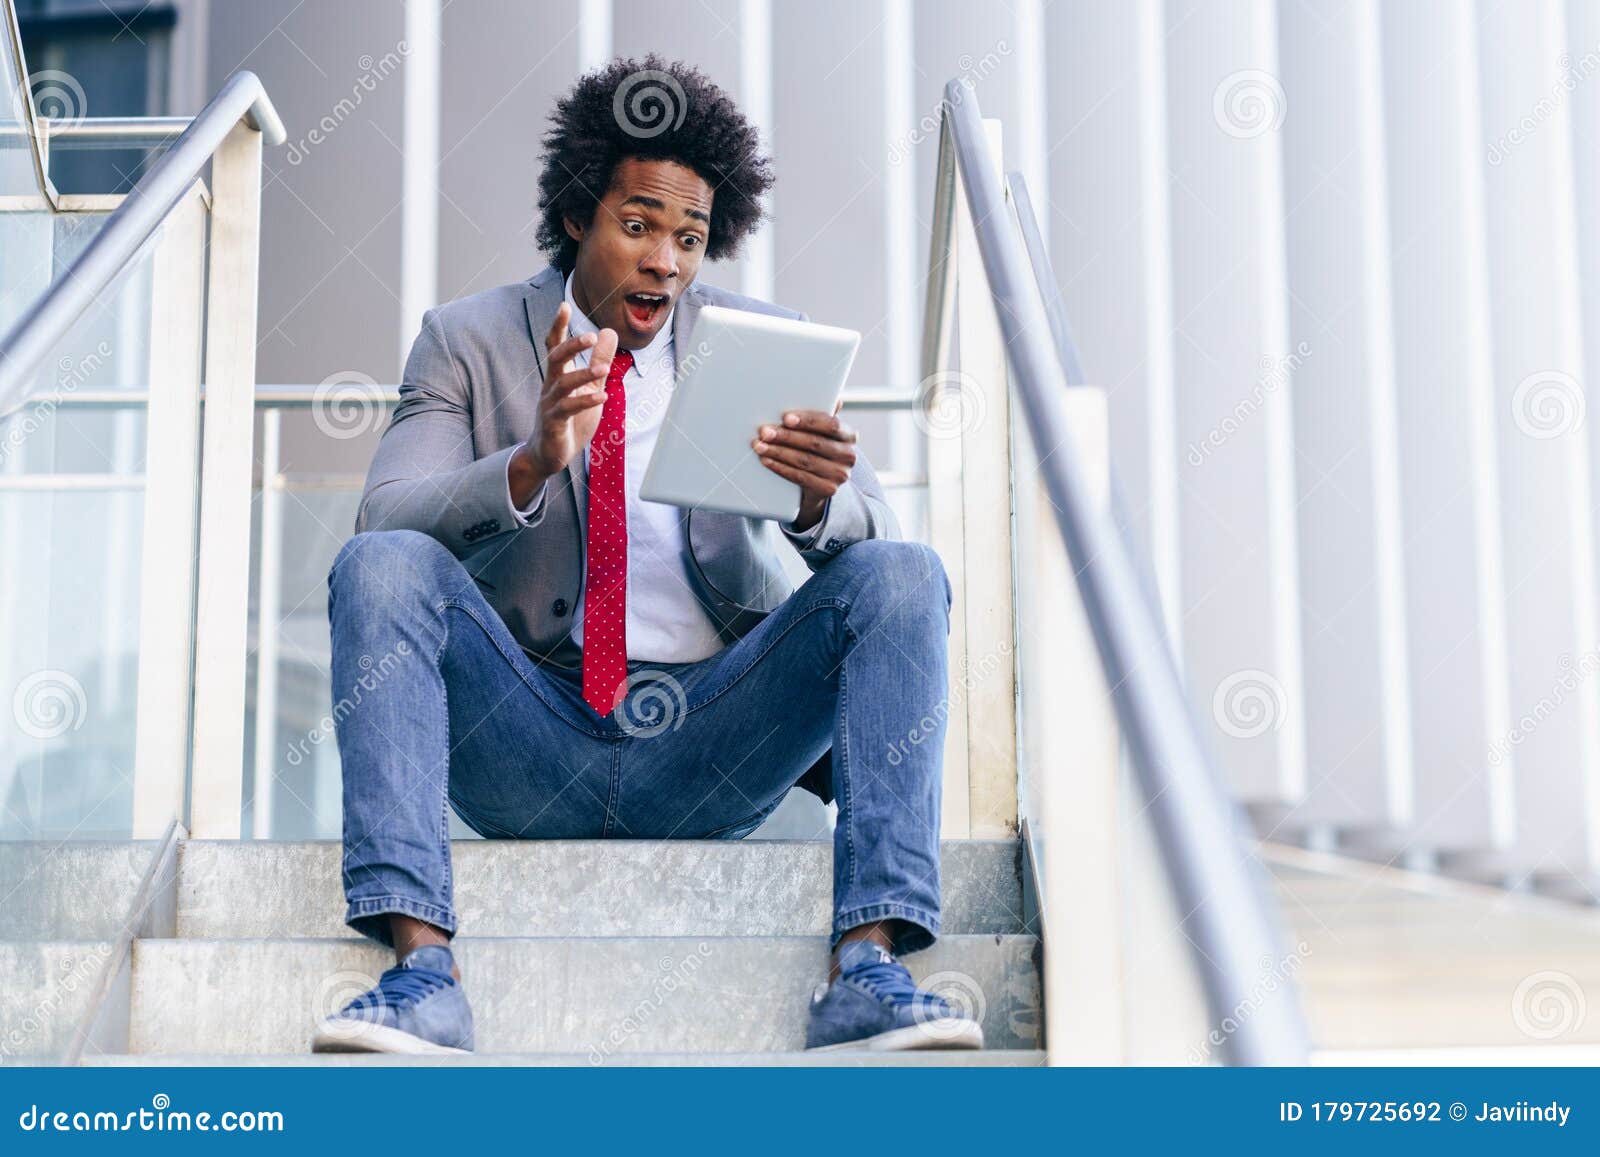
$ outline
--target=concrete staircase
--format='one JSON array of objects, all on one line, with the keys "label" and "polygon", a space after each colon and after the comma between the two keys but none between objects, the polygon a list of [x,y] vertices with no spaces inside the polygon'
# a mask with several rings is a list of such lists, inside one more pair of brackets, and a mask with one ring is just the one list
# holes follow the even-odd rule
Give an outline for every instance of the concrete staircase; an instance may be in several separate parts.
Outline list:
[{"label": "concrete staircase", "polygon": [[[830,845],[813,842],[467,842],[454,845],[454,881],[463,930],[456,946],[477,1022],[478,1055],[463,1063],[592,1064],[814,1064],[802,1050],[808,993],[825,971],[831,884]],[[373,1063],[370,1057],[310,1057],[307,1044],[314,1021],[373,984],[391,956],[343,927],[338,844],[189,841],[165,881],[170,920],[137,939],[84,1059],[88,1063]],[[957,841],[944,847],[945,930],[937,946],[907,959],[913,973],[982,1020],[991,1050],[880,1057],[835,1055],[826,1063],[1027,1065],[1042,1063],[1039,943],[1024,919],[1019,848],[1014,841]],[[8,984],[0,1016],[8,1024],[49,992],[52,979],[90,953],[108,957],[116,930],[95,915],[126,911],[130,857],[116,844],[77,851],[72,866],[46,867],[30,881],[36,895],[73,895],[71,905],[41,900],[30,927],[9,928],[2,967],[34,977],[31,985]],[[86,1000],[80,991],[33,1043],[38,1054],[63,1043]]]}]

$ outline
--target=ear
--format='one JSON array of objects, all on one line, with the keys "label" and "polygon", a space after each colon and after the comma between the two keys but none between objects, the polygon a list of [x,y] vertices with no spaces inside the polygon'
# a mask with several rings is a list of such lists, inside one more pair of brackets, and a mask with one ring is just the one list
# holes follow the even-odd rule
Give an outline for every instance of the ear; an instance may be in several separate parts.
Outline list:
[{"label": "ear", "polygon": [[564,215],[563,220],[564,227],[569,237],[576,241],[582,242],[585,227],[577,223],[570,217]]}]

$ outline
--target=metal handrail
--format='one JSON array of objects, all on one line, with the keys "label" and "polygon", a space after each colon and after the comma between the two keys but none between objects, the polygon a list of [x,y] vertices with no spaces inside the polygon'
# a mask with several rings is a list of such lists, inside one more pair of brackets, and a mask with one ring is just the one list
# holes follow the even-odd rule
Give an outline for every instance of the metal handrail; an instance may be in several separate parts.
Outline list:
[{"label": "metal handrail", "polygon": [[176,206],[233,129],[241,121],[262,133],[267,143],[280,145],[286,138],[285,130],[258,77],[246,70],[235,73],[131,191],[73,263],[0,340],[0,413],[54,346],[105,289],[109,287]]},{"label": "metal handrail", "polygon": [[[1142,596],[1138,572],[1109,512],[1094,502],[1073,453],[1041,453],[1041,469],[1144,799],[1152,818],[1166,877],[1193,929],[1194,956],[1212,1015],[1238,1024],[1229,1038],[1229,1059],[1247,1065],[1304,1064],[1309,1056],[1309,1034],[1292,987],[1284,986],[1275,999],[1257,1003],[1250,983],[1264,960],[1280,960],[1282,939],[1266,899],[1260,867],[1240,854],[1244,834],[1237,809],[1215,769],[1191,713],[1173,657],[1165,644],[1160,623]],[[1036,446],[1069,448],[1074,440],[1064,412],[1067,377],[1023,243],[1011,225],[1003,188],[971,83],[960,77],[945,85],[945,123],[968,203],[1018,398]],[[940,183],[947,179],[942,149]]]}]

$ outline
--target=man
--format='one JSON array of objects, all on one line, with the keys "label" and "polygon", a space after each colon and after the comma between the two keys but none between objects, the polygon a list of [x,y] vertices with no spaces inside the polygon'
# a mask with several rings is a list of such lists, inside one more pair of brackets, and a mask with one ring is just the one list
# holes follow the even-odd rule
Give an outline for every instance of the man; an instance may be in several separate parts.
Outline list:
[{"label": "man", "polygon": [[[979,1027],[915,984],[894,954],[925,948],[939,931],[940,735],[926,735],[924,715],[947,695],[948,580],[930,548],[898,540],[897,523],[851,428],[834,414],[797,411],[751,433],[766,466],[800,488],[799,515],[789,524],[644,502],[637,495],[695,312],[706,303],[796,318],[797,312],[695,283],[703,258],[729,257],[762,220],[760,200],[774,181],[754,128],[700,72],[653,57],[613,64],[581,79],[552,116],[541,183],[539,243],[553,261],[539,276],[429,310],[406,366],[400,401],[371,464],[355,530],[329,572],[333,695],[360,705],[335,715],[344,776],[344,881],[349,926],[394,948],[397,961],[374,988],[317,1026],[316,1050],[448,1052],[473,1048],[472,1017],[450,945],[454,932],[446,803],[486,838],[740,838],[756,828],[796,783],[837,802],[831,980],[813,993],[807,1047],[982,1047]],[[629,93],[643,78],[682,112],[671,131],[641,132]],[[796,589],[779,556],[796,549],[815,574]]]}]

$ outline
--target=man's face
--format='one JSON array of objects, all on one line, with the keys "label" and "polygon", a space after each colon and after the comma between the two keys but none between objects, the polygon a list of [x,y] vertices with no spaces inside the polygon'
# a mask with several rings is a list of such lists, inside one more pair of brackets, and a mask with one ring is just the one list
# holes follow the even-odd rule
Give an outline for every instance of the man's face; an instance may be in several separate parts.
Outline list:
[{"label": "man's face", "polygon": [[599,327],[617,331],[619,348],[638,349],[648,345],[665,322],[678,296],[695,280],[707,240],[713,190],[695,171],[671,161],[628,158],[618,164],[610,187],[586,227],[567,218],[565,228],[579,244],[573,280],[573,295],[579,307]]}]

